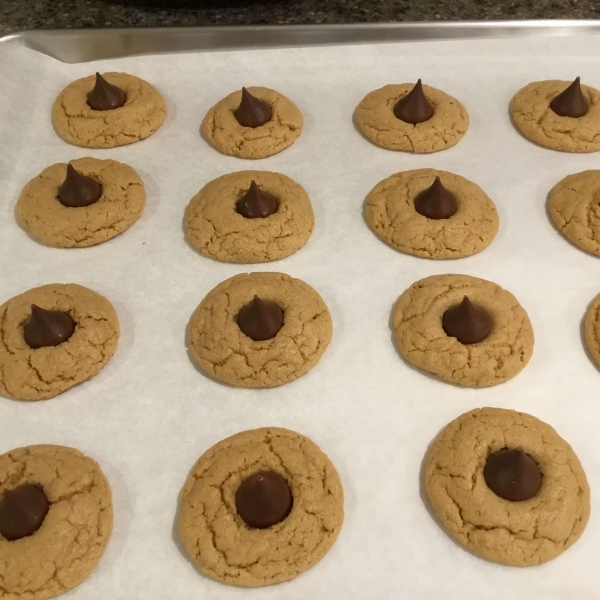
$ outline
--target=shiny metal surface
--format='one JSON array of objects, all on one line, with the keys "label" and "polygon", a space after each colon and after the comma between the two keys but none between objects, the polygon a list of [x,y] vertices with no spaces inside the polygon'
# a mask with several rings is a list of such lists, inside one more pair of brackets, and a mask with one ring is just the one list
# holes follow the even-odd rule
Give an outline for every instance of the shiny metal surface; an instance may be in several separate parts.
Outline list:
[{"label": "shiny metal surface", "polygon": [[71,63],[136,55],[175,52],[207,51],[281,47],[379,43],[430,40],[497,38],[521,36],[562,36],[580,33],[600,33],[600,20],[552,21],[427,22],[321,25],[297,25],[171,28],[135,28],[36,30],[14,33],[0,38],[0,42],[18,44],[34,49],[62,61]]}]

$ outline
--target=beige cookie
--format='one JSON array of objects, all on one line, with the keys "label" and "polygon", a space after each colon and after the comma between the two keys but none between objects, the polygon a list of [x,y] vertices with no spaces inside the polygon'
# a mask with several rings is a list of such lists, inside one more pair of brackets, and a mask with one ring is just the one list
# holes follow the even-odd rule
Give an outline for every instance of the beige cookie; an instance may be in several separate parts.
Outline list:
[{"label": "beige cookie", "polygon": [[254,96],[270,104],[272,112],[272,119],[261,126],[254,128],[241,126],[236,119],[234,114],[241,101],[241,90],[231,93],[210,109],[203,120],[201,129],[205,137],[216,149],[225,154],[250,159],[264,158],[278,153],[290,146],[302,133],[304,120],[300,110],[288,98],[276,91],[262,87],[248,87],[248,91]]},{"label": "beige cookie", "polygon": [[524,136],[542,146],[558,150],[581,153],[600,151],[600,92],[586,85],[581,85],[581,90],[589,105],[589,111],[582,117],[576,118],[559,116],[550,107],[550,103],[557,95],[565,90],[572,82],[555,80],[549,80],[530,83],[516,93],[511,102],[510,110],[513,121]]},{"label": "beige cookie", "polygon": [[434,107],[434,114],[429,120],[414,125],[403,121],[395,116],[394,108],[398,101],[413,89],[414,83],[387,85],[368,94],[359,104],[355,112],[356,123],[367,138],[375,144],[387,149],[420,153],[429,153],[452,147],[460,141],[467,131],[469,124],[469,119],[466,109],[458,100],[440,90],[423,84],[424,93]]},{"label": "beige cookie", "polygon": [[[366,217],[373,230],[394,248],[406,253],[427,258],[439,259],[464,257],[478,253],[489,245],[497,233],[499,224],[497,211],[493,202],[478,185],[458,175],[434,169],[419,169],[398,173],[380,182],[368,195],[366,205]],[[458,211],[448,219],[430,219],[415,211],[414,199],[422,191],[431,186],[438,175],[443,186],[453,193],[458,202]]]},{"label": "beige cookie", "polygon": [[[400,296],[393,311],[393,327],[400,352],[412,364],[436,375],[445,381],[471,387],[487,387],[507,381],[519,373],[526,365],[531,357],[534,344],[534,334],[527,314],[513,295],[496,284],[486,280],[465,275],[450,274],[432,276],[416,282]],[[479,343],[466,345],[447,335],[442,326],[442,318],[447,309],[460,303],[466,295],[475,304],[485,309],[492,319],[493,326],[490,335]]]},{"label": "beige cookie", "polygon": [[[282,273],[257,272],[246,274],[240,274],[224,281],[207,294],[193,314],[189,326],[189,346],[193,357],[206,372],[220,380],[237,386],[257,388],[278,386],[294,380],[309,371],[320,359],[330,342],[332,335],[332,321],[328,309],[320,295],[306,283]],[[243,307],[252,301],[255,295],[266,301],[276,303],[284,311],[284,324],[275,337],[264,341],[254,341],[243,333],[237,323],[237,315]]]},{"label": "beige cookie", "polygon": [[159,91],[147,82],[135,76],[124,73],[109,72],[102,75],[107,81],[123,90],[126,95],[126,102],[122,107],[110,110],[98,111],[91,108],[87,103],[87,95],[95,86],[95,76],[89,76],[72,82],[57,96],[52,108],[52,122],[58,135],[69,143],[90,148],[111,148],[130,144],[149,137],[163,124],[167,115],[167,106]]},{"label": "beige cookie", "polygon": [[[190,201],[185,213],[185,230],[191,244],[205,256],[226,262],[247,263],[267,262],[284,258],[294,253],[306,243],[314,228],[314,215],[309,197],[304,189],[290,178],[277,173],[258,171],[241,171],[220,177],[210,182]],[[236,203],[248,190],[253,180],[261,190],[274,196],[279,204],[277,212],[265,218],[246,218],[237,212]]]},{"label": "beige cookie", "polygon": [[87,247],[106,241],[125,231],[138,220],[144,209],[146,195],[143,183],[133,168],[113,160],[101,160],[93,158],[81,158],[70,163],[80,173],[98,181],[102,186],[102,193],[97,202],[88,206],[80,207],[66,207],[58,199],[58,190],[65,179],[67,164],[59,163],[48,167],[28,183],[22,191],[16,206],[16,216],[23,226],[31,235],[52,246],[65,247]]},{"label": "beige cookie", "polygon": [[593,254],[600,256],[600,207],[599,203],[600,189],[600,170],[589,170],[570,175],[562,179],[550,192],[548,202],[548,212],[556,228],[571,242],[582,249]]},{"label": "beige cookie", "polygon": [[[48,284],[28,291],[12,298],[0,306],[0,393],[6,397],[24,400],[39,400],[51,398],[97,374],[109,360],[116,349],[119,336],[119,322],[113,306],[106,298],[87,288],[74,284]],[[24,328],[30,319],[32,303],[46,310],[56,310],[68,313],[75,323],[75,329],[70,338],[58,345],[32,349],[24,339]]]},{"label": "beige cookie", "polygon": [[593,301],[586,314],[584,324],[584,335],[586,345],[596,365],[600,368],[600,294]]},{"label": "beige cookie", "polygon": [[[182,491],[178,529],[180,537],[191,558],[204,575],[223,583],[247,587],[257,587],[283,582],[294,578],[320,561],[331,548],[336,540],[343,522],[343,488],[337,471],[327,456],[309,439],[290,430],[279,428],[263,428],[239,433],[218,443],[206,452],[195,465]],[[239,516],[236,507],[236,492],[243,480],[252,475],[265,471],[272,471],[283,477],[291,490],[293,501],[291,512],[284,520],[266,529],[250,528]]]},{"label": "beige cookie", "polygon": [[60,595],[80,584],[92,573],[99,561],[111,536],[113,521],[111,492],[109,484],[97,463],[77,450],[63,446],[49,445],[36,445],[13,450],[0,457],[0,499],[8,491],[24,485],[40,486],[51,505],[39,529],[29,536],[13,541],[6,540],[0,533],[0,597],[9,600],[46,600]]},{"label": "beige cookie", "polygon": [[[425,482],[428,497],[442,524],[454,538],[473,552],[492,561],[515,566],[529,566],[541,564],[555,558],[577,541],[585,529],[590,513],[590,492],[586,477],[579,460],[570,445],[558,435],[552,427],[536,418],[527,414],[505,409],[483,408],[463,414],[446,426],[431,446],[426,459]],[[488,486],[483,472],[488,456],[504,448],[513,449],[520,448],[533,458],[542,473],[541,487],[534,497],[522,501],[509,501],[495,494]]]}]

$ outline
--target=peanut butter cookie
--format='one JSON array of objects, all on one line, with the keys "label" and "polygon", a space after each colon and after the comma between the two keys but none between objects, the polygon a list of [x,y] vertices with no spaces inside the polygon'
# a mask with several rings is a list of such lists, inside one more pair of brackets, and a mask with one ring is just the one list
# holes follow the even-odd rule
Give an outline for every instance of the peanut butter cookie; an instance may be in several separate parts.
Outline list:
[{"label": "peanut butter cookie", "polygon": [[596,365],[600,368],[600,294],[593,301],[586,314],[584,322],[584,336],[586,345]]}]

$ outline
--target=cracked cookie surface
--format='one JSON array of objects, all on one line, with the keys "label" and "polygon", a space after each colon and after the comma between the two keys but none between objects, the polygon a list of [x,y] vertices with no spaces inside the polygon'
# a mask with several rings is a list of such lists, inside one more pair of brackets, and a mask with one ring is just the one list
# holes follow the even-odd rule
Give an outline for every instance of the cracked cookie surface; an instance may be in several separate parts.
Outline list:
[{"label": "cracked cookie surface", "polygon": [[124,73],[109,72],[102,75],[109,83],[118,87],[126,93],[126,102],[122,107],[104,111],[93,110],[87,103],[87,95],[95,86],[95,76],[89,76],[72,82],[57,96],[52,108],[52,122],[58,135],[64,140],[74,145],[92,148],[111,148],[130,144],[149,137],[163,124],[167,115],[167,105],[161,94],[149,83],[137,77]]},{"label": "cracked cookie surface", "polygon": [[29,233],[49,245],[61,247],[86,247],[107,241],[125,231],[138,220],[144,209],[146,195],[143,183],[133,168],[125,164],[112,160],[102,160],[91,158],[83,158],[70,162],[77,171],[98,181],[102,186],[102,193],[98,201],[87,207],[65,207],[58,199],[58,191],[65,178],[67,165],[60,163],[48,167],[26,185],[20,195],[16,208],[17,218]]},{"label": "cracked cookie surface", "polygon": [[[186,210],[185,221],[186,234],[194,247],[204,255],[221,261],[243,263],[254,263],[278,260],[293,254],[307,242],[314,228],[314,215],[309,197],[304,189],[290,178],[277,173],[258,171],[241,171],[220,177],[208,183],[190,202]],[[269,193],[277,198],[279,205],[277,212],[265,218],[245,218],[236,211],[236,203],[248,190],[253,180],[263,191]]]},{"label": "cracked cookie surface", "polygon": [[596,365],[600,368],[600,294],[593,301],[586,314],[584,322],[584,337],[586,345]]},{"label": "cracked cookie surface", "polygon": [[[425,463],[425,484],[428,497],[438,517],[449,533],[470,550],[492,561],[515,566],[529,566],[541,564],[555,558],[577,541],[585,529],[590,513],[590,492],[585,473],[578,458],[569,444],[559,436],[551,426],[530,415],[510,410],[491,408],[483,408],[466,413],[447,425],[430,447]],[[487,486],[483,473],[487,456],[506,447],[512,449],[520,447],[536,461],[542,473],[542,484],[538,494],[529,500],[514,502],[500,498]]]},{"label": "cracked cookie surface", "polygon": [[233,92],[219,102],[208,111],[201,125],[203,134],[216,149],[225,154],[250,159],[264,158],[278,153],[290,146],[301,135],[304,120],[300,111],[293,102],[277,91],[262,87],[248,87],[248,91],[254,96],[270,104],[272,111],[271,121],[255,128],[245,127],[239,124],[234,115],[241,101],[241,91]]},{"label": "cracked cookie surface", "polygon": [[[528,315],[513,295],[493,282],[465,275],[449,274],[432,276],[416,282],[400,296],[393,311],[393,327],[399,350],[408,362],[449,382],[470,387],[487,387],[507,381],[516,375],[525,367],[532,355],[534,343],[534,334]],[[447,309],[460,303],[465,295],[474,303],[485,309],[492,319],[493,325],[490,335],[482,342],[466,345],[447,335],[442,326],[442,318]]]},{"label": "cracked cookie surface", "polygon": [[517,92],[511,101],[510,112],[516,126],[526,138],[542,146],[557,150],[580,153],[594,152],[600,150],[600,91],[585,85],[581,85],[582,92],[589,105],[589,111],[583,116],[578,118],[558,116],[549,106],[553,98],[566,89],[573,82],[556,80],[547,80],[530,83]]},{"label": "cracked cookie surface", "polygon": [[570,175],[562,179],[550,192],[548,202],[548,211],[552,221],[556,227],[567,239],[580,248],[596,255],[600,256],[600,170],[589,170]]},{"label": "cracked cookie surface", "polygon": [[[119,335],[119,322],[113,306],[106,298],[87,288],[74,284],[50,284],[31,289],[9,300],[0,307],[0,393],[6,397],[23,400],[39,400],[51,398],[97,374],[112,356],[117,346]],[[72,336],[57,346],[32,349],[25,340],[23,332],[31,313],[32,303],[48,310],[59,310],[68,313],[76,324]]]},{"label": "cracked cookie surface", "polygon": [[[318,563],[336,542],[343,520],[343,489],[338,473],[329,459],[312,441],[298,433],[283,428],[263,428],[239,433],[218,443],[206,452],[195,465],[182,491],[178,529],[180,538],[193,561],[206,576],[224,583],[247,587],[264,586],[290,580]],[[265,470],[274,471],[287,481],[293,496],[292,510],[286,519],[266,529],[254,529],[247,526],[237,513],[235,499],[236,490],[245,478]]]},{"label": "cracked cookie surface", "polygon": [[[221,283],[208,293],[192,315],[189,326],[189,343],[191,354],[202,369],[219,380],[241,387],[261,388],[277,386],[292,381],[309,371],[320,359],[330,342],[332,335],[332,320],[325,302],[315,290],[304,282],[281,273],[269,272],[237,275]],[[263,341],[254,341],[243,333],[237,323],[237,316],[242,307],[251,302],[255,295],[266,301],[275,302],[284,312],[284,323],[274,338]]]},{"label": "cracked cookie surface", "polygon": [[8,541],[0,535],[0,598],[7,600],[45,600],[62,594],[83,582],[93,571],[100,559],[111,536],[113,520],[111,492],[109,484],[96,462],[75,449],[53,445],[36,445],[13,450],[0,457],[0,497],[7,491],[28,483],[41,486],[50,504],[48,512],[40,528],[30,536],[14,541]]},{"label": "cracked cookie surface", "polygon": [[[366,217],[373,230],[390,245],[403,252],[421,257],[439,259],[465,257],[479,252],[489,245],[498,231],[499,221],[495,205],[479,186],[463,177],[449,172],[432,169],[419,169],[397,173],[382,181],[369,193],[366,203]],[[432,185],[438,175],[444,187],[454,194],[458,201],[458,211],[448,219],[430,219],[418,213],[414,206],[414,199],[422,191]]]},{"label": "cracked cookie surface", "polygon": [[466,109],[459,101],[442,91],[423,84],[424,93],[434,107],[435,112],[429,120],[414,125],[403,121],[394,115],[394,105],[414,88],[413,83],[387,85],[366,95],[356,108],[355,115],[356,123],[367,138],[375,144],[387,149],[420,153],[428,153],[442,150],[453,146],[459,142],[468,130],[469,118]]}]

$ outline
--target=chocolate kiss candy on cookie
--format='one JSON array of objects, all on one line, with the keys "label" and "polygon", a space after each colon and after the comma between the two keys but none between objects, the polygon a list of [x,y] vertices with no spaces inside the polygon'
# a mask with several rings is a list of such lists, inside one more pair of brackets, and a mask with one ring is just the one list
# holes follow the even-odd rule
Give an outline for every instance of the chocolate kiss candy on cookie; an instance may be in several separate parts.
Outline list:
[{"label": "chocolate kiss candy on cookie", "polygon": [[81,174],[71,164],[67,164],[67,169],[66,178],[59,188],[58,197],[61,204],[67,207],[84,207],[96,203],[102,194],[102,185],[92,178]]},{"label": "chocolate kiss candy on cookie", "polygon": [[242,98],[239,106],[234,114],[239,124],[245,127],[255,128],[264,124],[271,120],[272,112],[270,104],[254,96],[244,87],[242,90]]},{"label": "chocolate kiss candy on cookie", "polygon": [[239,515],[250,528],[266,529],[284,520],[290,513],[293,503],[293,498],[289,487],[284,478],[272,471],[263,471],[250,476],[243,481],[236,492],[236,508]]},{"label": "chocolate kiss candy on cookie", "polygon": [[44,492],[40,486],[29,484],[24,484],[12,490],[6,490],[0,502],[0,535],[11,542],[31,535],[39,529],[49,510],[49,502]]},{"label": "chocolate kiss candy on cookie", "polygon": [[472,303],[466,295],[461,303],[447,309],[442,318],[443,329],[448,336],[457,338],[458,341],[463,344],[474,344],[482,341],[488,337],[492,328],[492,321],[490,317],[484,309]]},{"label": "chocolate kiss candy on cookie", "polygon": [[495,494],[504,499],[512,501],[523,501],[534,497],[540,489],[542,476],[539,468],[535,460],[520,448],[512,449],[504,448],[489,455],[484,468],[484,477],[488,486]]},{"label": "chocolate kiss candy on cookie", "polygon": [[421,79],[419,79],[416,84],[410,92],[398,101],[394,108],[394,113],[397,118],[405,122],[412,124],[417,124],[426,121],[432,117],[434,113],[434,107],[425,96],[422,86]]},{"label": "chocolate kiss candy on cookie", "polygon": [[126,101],[126,95],[124,91],[118,87],[109,83],[97,71],[95,85],[92,91],[87,94],[87,104],[94,110],[103,111],[115,109],[123,106]]},{"label": "chocolate kiss candy on cookie", "polygon": [[458,203],[456,198],[453,193],[443,186],[439,176],[437,176],[431,186],[422,191],[415,197],[414,202],[415,210],[420,214],[428,218],[437,220],[442,219],[446,219],[454,215],[458,209]]},{"label": "chocolate kiss candy on cookie", "polygon": [[577,77],[566,89],[555,97],[550,103],[550,107],[557,115],[576,118],[584,116],[588,112],[589,106],[582,92],[580,84],[580,77]]},{"label": "chocolate kiss candy on cookie", "polygon": [[272,194],[265,192],[257,185],[255,181],[252,181],[249,189],[236,203],[236,210],[239,214],[248,219],[261,218],[265,218],[277,212],[279,205],[278,201]]},{"label": "chocolate kiss candy on cookie", "polygon": [[73,333],[75,328],[75,324],[71,317],[66,313],[62,311],[50,310],[46,310],[36,305],[31,305],[31,316],[24,329],[24,336],[25,340],[30,347],[34,349],[51,346],[56,346],[69,339]]},{"label": "chocolate kiss candy on cookie", "polygon": [[255,341],[262,341],[274,338],[283,325],[284,314],[280,307],[276,304],[272,302],[263,300],[255,295],[252,301],[244,306],[240,311],[237,318],[237,323],[243,333]]}]

